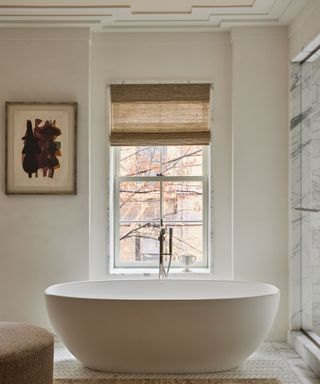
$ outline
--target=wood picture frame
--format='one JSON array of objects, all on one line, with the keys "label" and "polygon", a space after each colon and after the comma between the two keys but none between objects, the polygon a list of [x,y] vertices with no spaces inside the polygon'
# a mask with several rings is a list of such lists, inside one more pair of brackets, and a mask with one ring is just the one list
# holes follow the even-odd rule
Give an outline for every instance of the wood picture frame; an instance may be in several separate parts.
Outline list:
[{"label": "wood picture frame", "polygon": [[6,127],[5,150],[5,194],[77,194],[77,102],[6,102],[5,115]]}]

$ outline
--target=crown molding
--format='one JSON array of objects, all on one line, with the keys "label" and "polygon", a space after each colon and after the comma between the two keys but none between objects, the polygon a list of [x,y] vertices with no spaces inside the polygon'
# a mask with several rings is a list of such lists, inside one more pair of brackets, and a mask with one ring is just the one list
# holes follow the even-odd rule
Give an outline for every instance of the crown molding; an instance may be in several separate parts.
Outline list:
[{"label": "crown molding", "polygon": [[93,0],[89,1],[81,0],[11,0],[0,0],[0,27],[90,27],[93,32],[126,32],[187,31],[202,32],[206,31],[229,30],[234,27],[247,26],[268,26],[285,25],[300,11],[307,0],[174,0],[118,0]]}]

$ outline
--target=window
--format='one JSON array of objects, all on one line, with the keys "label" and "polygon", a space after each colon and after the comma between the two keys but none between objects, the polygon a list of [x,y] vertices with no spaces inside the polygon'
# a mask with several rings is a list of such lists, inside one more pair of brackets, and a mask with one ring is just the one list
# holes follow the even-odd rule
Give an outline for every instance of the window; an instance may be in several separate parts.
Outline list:
[{"label": "window", "polygon": [[186,253],[196,256],[194,267],[208,267],[208,262],[209,202],[208,185],[208,146],[210,142],[210,96],[211,88],[210,84],[117,84],[110,86],[110,140],[113,155],[112,170],[113,174],[112,199],[113,212],[112,231],[113,246],[112,253],[114,257],[112,265],[116,268],[139,268],[158,267],[159,259],[159,241],[160,228],[163,224],[168,232],[172,227],[173,233],[173,256],[172,267],[182,267],[178,260],[179,255]]},{"label": "window", "polygon": [[114,187],[114,238],[115,252],[114,267],[157,267],[159,260],[159,244],[158,240],[161,220],[168,233],[169,228],[173,228],[173,267],[182,265],[178,262],[178,256],[184,253],[192,254],[196,256],[194,267],[207,267],[208,241],[208,185],[207,168],[208,158],[207,147],[194,145],[195,146],[125,146],[114,149],[114,166],[115,170]]}]

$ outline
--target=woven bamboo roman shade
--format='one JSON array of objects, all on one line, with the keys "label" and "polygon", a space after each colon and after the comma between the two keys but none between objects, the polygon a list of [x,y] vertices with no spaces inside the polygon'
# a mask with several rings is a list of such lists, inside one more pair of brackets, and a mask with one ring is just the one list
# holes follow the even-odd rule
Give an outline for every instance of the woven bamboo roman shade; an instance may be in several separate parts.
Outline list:
[{"label": "woven bamboo roman shade", "polygon": [[111,98],[111,124],[110,141],[112,146],[153,145],[206,145],[210,143],[210,84],[120,84],[110,86]]}]

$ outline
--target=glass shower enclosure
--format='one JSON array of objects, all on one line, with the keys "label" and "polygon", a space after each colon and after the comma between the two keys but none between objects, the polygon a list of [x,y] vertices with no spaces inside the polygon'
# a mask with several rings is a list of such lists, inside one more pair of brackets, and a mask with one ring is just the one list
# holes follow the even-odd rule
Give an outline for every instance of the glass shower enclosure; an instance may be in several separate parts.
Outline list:
[{"label": "glass shower enclosure", "polygon": [[300,84],[299,90],[300,94],[300,113],[293,124],[299,124],[299,135],[300,147],[298,152],[299,160],[300,182],[297,187],[301,190],[298,191],[299,198],[296,200],[294,208],[300,216],[300,242],[301,298],[301,325],[302,329],[314,342],[320,346],[320,56],[315,55],[314,60],[308,60],[302,64],[293,64],[298,66],[296,69]]}]

